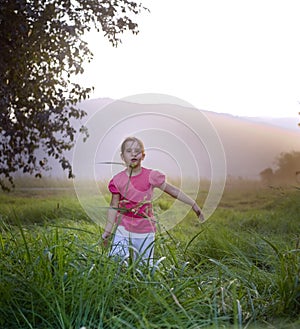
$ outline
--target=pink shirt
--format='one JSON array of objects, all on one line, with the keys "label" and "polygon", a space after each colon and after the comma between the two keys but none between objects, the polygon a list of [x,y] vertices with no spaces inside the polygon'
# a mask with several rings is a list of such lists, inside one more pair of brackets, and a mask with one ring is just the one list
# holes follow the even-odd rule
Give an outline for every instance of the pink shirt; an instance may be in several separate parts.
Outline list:
[{"label": "pink shirt", "polygon": [[155,232],[156,229],[152,206],[153,189],[162,185],[165,181],[165,175],[158,171],[145,168],[142,167],[141,172],[137,175],[130,178],[125,170],[115,175],[109,183],[108,187],[111,193],[120,195],[120,198],[118,215],[116,221],[119,225],[124,227],[127,231],[137,233],[146,233]]}]

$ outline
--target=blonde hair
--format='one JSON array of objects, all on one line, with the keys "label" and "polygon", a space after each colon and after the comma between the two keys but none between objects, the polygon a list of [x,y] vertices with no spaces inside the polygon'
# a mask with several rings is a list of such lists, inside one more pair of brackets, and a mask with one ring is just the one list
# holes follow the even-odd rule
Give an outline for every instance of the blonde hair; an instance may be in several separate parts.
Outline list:
[{"label": "blonde hair", "polygon": [[141,149],[143,155],[145,152],[145,150],[143,142],[139,139],[135,137],[128,137],[126,138],[125,138],[121,145],[121,154],[123,154],[125,150],[125,144],[128,142],[137,142],[139,145]]}]

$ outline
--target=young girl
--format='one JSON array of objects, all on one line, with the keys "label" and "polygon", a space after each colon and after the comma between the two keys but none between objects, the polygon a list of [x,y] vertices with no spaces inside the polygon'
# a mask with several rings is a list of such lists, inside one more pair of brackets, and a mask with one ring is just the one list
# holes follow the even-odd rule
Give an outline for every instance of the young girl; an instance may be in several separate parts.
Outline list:
[{"label": "young girl", "polygon": [[135,137],[128,137],[123,142],[121,146],[121,158],[125,163],[126,169],[115,175],[109,183],[108,187],[111,193],[111,201],[105,230],[102,237],[105,244],[114,230],[114,236],[112,246],[110,253],[111,256],[118,256],[125,260],[130,255],[130,248],[133,252],[134,259],[139,258],[152,264],[153,260],[153,249],[155,233],[156,229],[152,206],[153,189],[158,188],[175,198],[191,206],[193,210],[201,221],[205,221],[200,208],[196,202],[176,187],[167,183],[164,175],[158,171],[149,169],[142,167],[142,161],[145,157],[144,145],[141,140]]}]

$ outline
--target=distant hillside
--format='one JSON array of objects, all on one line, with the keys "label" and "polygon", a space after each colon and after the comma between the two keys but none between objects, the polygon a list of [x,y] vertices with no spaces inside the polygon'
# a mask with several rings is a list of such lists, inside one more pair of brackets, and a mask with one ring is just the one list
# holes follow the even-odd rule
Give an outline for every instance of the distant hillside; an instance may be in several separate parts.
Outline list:
[{"label": "distant hillside", "polygon": [[[215,129],[221,140],[224,148],[226,158],[228,175],[249,178],[259,178],[259,173],[267,167],[274,167],[274,162],[281,152],[300,151],[300,129],[293,129],[292,120],[297,124],[296,118],[285,119],[280,128],[278,119],[271,120],[263,118],[246,118],[206,111],[202,111],[172,104],[138,104],[121,101],[115,101],[108,99],[94,99],[82,103],[83,108],[88,112],[87,121],[89,126],[93,120],[92,128],[103,142],[99,150],[99,146],[96,154],[89,154],[95,157],[95,161],[108,161],[112,159],[119,159],[118,147],[123,137],[141,130],[145,141],[146,147],[150,145],[153,149],[161,144],[161,148],[166,148],[165,153],[169,151],[176,153],[176,137],[188,145],[191,138],[189,130],[184,127],[184,121],[195,124],[199,133],[204,133],[207,125],[199,116],[199,111],[205,116]],[[201,166],[201,175],[206,176],[210,174],[210,155],[206,153],[206,144],[199,147],[191,143],[191,149]],[[158,153],[149,150],[149,157],[145,159],[145,165],[160,167],[159,163],[163,162],[164,169],[172,172],[171,164],[175,168],[176,160],[169,161],[162,153],[158,158]],[[170,122],[168,118],[173,113],[182,113],[182,124]],[[107,130],[106,137],[101,136],[103,130]],[[178,156],[185,157],[184,150]],[[156,113],[152,117],[148,114],[152,112]],[[170,162],[170,169],[165,163]],[[163,113],[160,118],[157,113]],[[122,118],[122,123],[116,122]],[[211,133],[207,129],[207,134]],[[108,138],[109,142],[104,142]]]},{"label": "distant hillside", "polygon": [[[283,127],[279,127],[279,118],[273,121],[277,123],[272,125],[272,120],[260,119],[251,120],[248,118],[238,117],[234,117],[230,115],[222,114],[218,114],[211,112],[205,112],[216,128],[220,136],[225,149],[228,169],[228,173],[235,176],[257,177],[260,171],[267,167],[274,167],[274,161],[281,152],[300,151],[300,128],[294,129],[292,122],[296,121],[294,117],[289,120],[285,119],[283,123]],[[289,124],[292,127],[289,129]]]}]

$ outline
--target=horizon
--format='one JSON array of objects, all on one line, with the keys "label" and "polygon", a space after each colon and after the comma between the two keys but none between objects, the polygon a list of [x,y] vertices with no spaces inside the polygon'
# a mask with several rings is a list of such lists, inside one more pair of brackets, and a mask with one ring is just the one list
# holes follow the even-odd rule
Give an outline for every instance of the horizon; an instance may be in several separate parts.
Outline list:
[{"label": "horizon", "polygon": [[[290,116],[292,115],[281,114],[282,116],[257,115],[255,116],[240,114],[235,114],[228,112],[220,112],[209,110],[199,108],[195,107],[191,104],[190,103],[190,107],[205,112],[209,112],[218,114],[231,116],[237,118],[249,118],[253,119],[258,118],[275,120],[286,119],[297,119],[300,125],[300,111],[299,113],[295,115]],[[126,99],[131,97],[130,96],[128,97],[116,99],[110,98],[112,97],[107,97],[95,96],[83,101],[82,103],[88,102],[90,101],[109,100],[109,102],[126,102],[135,104],[139,104],[140,103],[129,101]],[[185,107],[184,103],[184,101],[182,105],[173,103],[167,103],[162,102],[158,103],[152,102],[154,103],[149,103],[145,102],[147,103],[142,103],[140,104],[151,105],[173,105]],[[167,97],[170,95],[162,95]],[[104,105],[104,107],[109,104],[109,103]],[[137,96],[139,95],[134,95]]]}]

